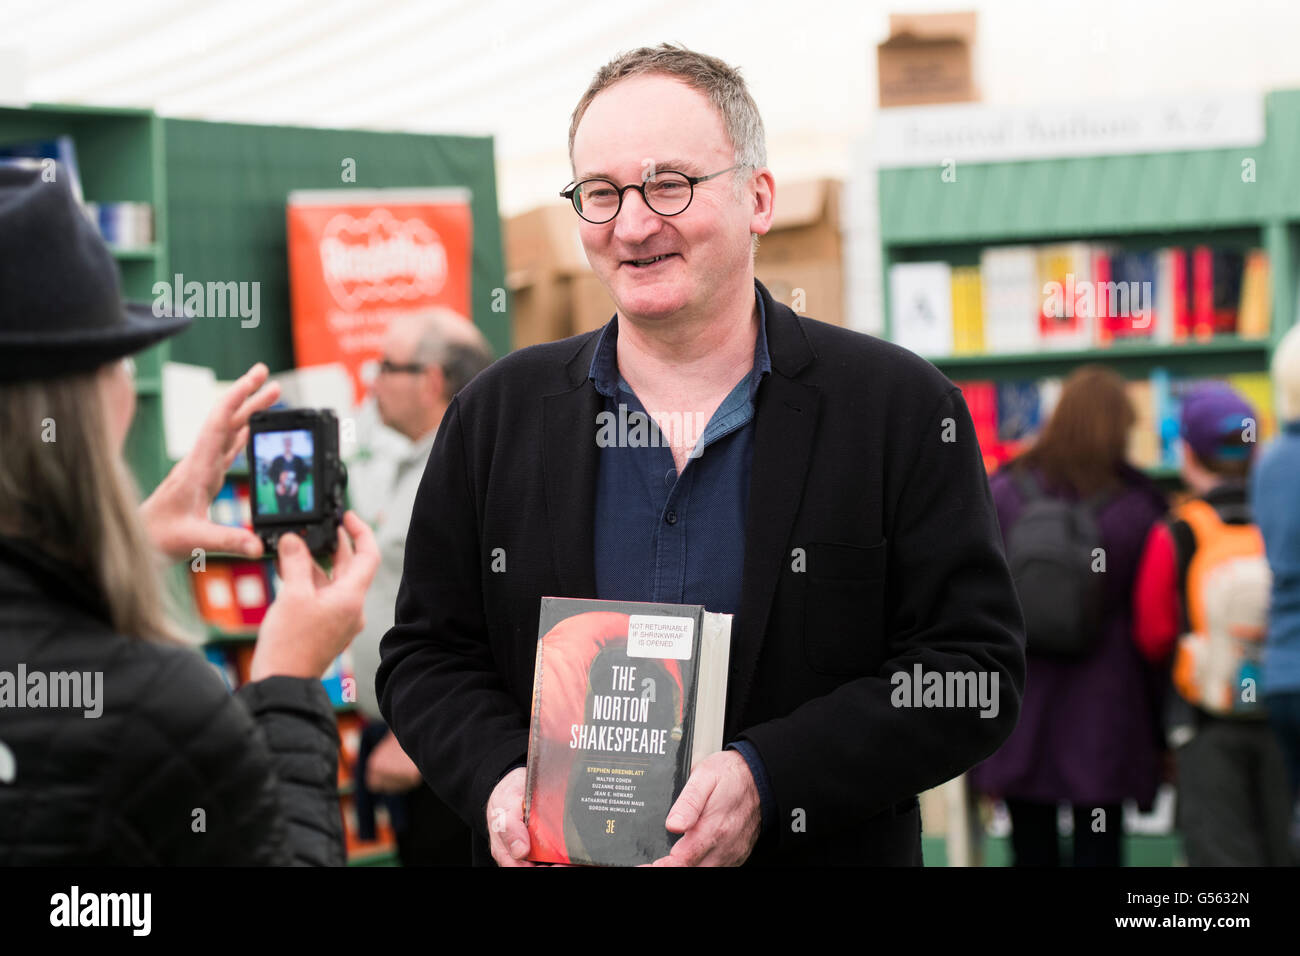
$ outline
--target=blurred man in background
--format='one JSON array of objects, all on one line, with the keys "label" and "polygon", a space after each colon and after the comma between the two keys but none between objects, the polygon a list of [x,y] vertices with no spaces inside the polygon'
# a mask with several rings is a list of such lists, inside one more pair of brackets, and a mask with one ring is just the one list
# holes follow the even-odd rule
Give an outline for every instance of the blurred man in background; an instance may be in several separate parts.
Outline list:
[{"label": "blurred man in background", "polygon": [[1283,755],[1258,703],[1258,655],[1268,615],[1269,579],[1263,544],[1246,497],[1258,419],[1255,410],[1225,382],[1199,385],[1183,398],[1180,431],[1183,443],[1182,480],[1194,496],[1174,509],[1169,521],[1154,524],[1147,538],[1134,592],[1135,639],[1146,658],[1157,665],[1173,659],[1166,733],[1176,758],[1179,825],[1189,865],[1261,866],[1286,864],[1289,807]]},{"label": "blurred man in background", "polygon": [[492,361],[491,349],[473,323],[448,309],[395,318],[385,336],[383,356],[373,388],[380,420],[410,443],[397,457],[367,471],[368,478],[383,487],[369,487],[369,512],[362,515],[374,529],[381,555],[381,565],[365,601],[365,627],[352,646],[358,693],[358,708],[368,722],[363,730],[356,777],[359,813],[363,815],[377,796],[390,808],[403,866],[470,863],[470,829],[425,786],[420,773],[383,722],[374,690],[380,639],[393,623],[395,599],[402,572],[407,531],[414,499],[439,425],[454,394]]}]

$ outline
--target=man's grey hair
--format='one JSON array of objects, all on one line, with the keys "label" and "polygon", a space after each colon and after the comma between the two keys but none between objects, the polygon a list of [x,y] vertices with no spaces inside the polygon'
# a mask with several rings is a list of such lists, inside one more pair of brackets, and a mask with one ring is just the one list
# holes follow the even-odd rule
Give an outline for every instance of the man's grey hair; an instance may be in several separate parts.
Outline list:
[{"label": "man's grey hair", "polygon": [[[758,109],[738,69],[715,57],[693,51],[678,45],[663,43],[655,47],[643,47],[622,54],[599,69],[572,113],[568,142],[570,161],[573,168],[573,150],[577,129],[589,106],[596,96],[620,80],[643,75],[658,74],[678,79],[704,96],[718,112],[733,148],[733,163],[739,167],[733,176],[733,188],[738,201],[745,195],[745,171],[767,166],[764,124]],[[753,242],[756,250],[758,238],[754,235]]]},{"label": "man's grey hair", "polygon": [[437,366],[442,370],[445,384],[444,397],[448,401],[473,378],[495,360],[492,349],[478,328],[454,310],[440,307],[411,316],[411,321],[418,322],[420,327],[412,361],[422,365]]}]

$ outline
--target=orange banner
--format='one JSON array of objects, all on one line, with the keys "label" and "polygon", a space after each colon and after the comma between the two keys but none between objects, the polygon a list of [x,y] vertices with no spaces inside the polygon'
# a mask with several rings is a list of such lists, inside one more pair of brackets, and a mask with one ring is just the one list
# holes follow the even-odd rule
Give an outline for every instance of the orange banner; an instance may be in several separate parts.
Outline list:
[{"label": "orange banner", "polygon": [[299,367],[341,362],[353,377],[358,404],[364,395],[363,366],[381,358],[383,339],[390,321],[398,315],[443,305],[469,318],[472,226],[468,189],[380,189],[366,190],[294,191],[288,196],[287,227],[292,327],[296,362]]}]

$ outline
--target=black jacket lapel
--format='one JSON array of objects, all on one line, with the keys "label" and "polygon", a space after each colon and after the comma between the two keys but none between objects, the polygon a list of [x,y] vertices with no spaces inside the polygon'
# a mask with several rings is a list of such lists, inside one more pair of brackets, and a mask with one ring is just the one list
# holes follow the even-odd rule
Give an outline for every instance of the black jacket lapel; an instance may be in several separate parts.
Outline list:
[{"label": "black jacket lapel", "polygon": [[774,301],[760,282],[757,287],[764,300],[772,373],[759,389],[756,404],[755,433],[748,506],[741,605],[733,625],[725,740],[737,733],[758,662],[776,588],[784,562],[790,561],[790,533],[802,499],[820,410],[821,391],[794,378],[815,356],[792,310]]},{"label": "black jacket lapel", "polygon": [[594,516],[599,448],[596,444],[597,416],[604,407],[603,398],[587,376],[599,333],[588,339],[565,367],[573,387],[567,391],[544,397],[542,458],[545,480],[547,511],[556,574],[559,584],[558,596],[596,598],[594,559]]}]

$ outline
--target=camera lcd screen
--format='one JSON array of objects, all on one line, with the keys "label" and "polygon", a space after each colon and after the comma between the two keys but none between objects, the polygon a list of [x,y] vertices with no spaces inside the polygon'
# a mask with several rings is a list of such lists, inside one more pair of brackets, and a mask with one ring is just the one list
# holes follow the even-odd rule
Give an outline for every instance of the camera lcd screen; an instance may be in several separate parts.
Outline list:
[{"label": "camera lcd screen", "polygon": [[312,514],[316,508],[313,465],[315,449],[313,432],[309,429],[260,432],[253,435],[256,471],[253,501],[256,514],[261,517],[300,517]]}]

